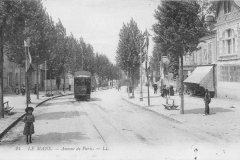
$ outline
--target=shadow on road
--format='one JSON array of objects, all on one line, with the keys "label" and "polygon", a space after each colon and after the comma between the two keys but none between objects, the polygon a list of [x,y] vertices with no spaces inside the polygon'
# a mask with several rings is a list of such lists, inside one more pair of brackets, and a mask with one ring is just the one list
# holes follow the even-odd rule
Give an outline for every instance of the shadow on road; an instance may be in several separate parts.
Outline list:
[{"label": "shadow on road", "polygon": [[71,111],[67,112],[52,112],[41,114],[37,116],[36,115],[36,120],[58,120],[62,118],[73,118],[77,116],[84,115],[88,115],[85,112]]},{"label": "shadow on road", "polygon": [[102,99],[100,98],[92,98],[88,101],[102,101]]},{"label": "shadow on road", "polygon": [[[185,114],[204,114],[205,113],[205,109],[203,105],[203,108],[199,108],[187,110],[184,111]],[[215,114],[221,112],[233,112],[233,110],[229,109],[219,108],[221,107],[213,107],[212,109],[210,105],[210,114]]]},{"label": "shadow on road", "polygon": [[86,134],[82,134],[81,132],[71,132],[63,133],[51,132],[53,133],[49,133],[41,135],[37,135],[34,139],[35,139],[33,143],[42,144],[46,145],[47,144],[61,144],[59,143],[73,144],[75,142],[87,139],[91,139],[87,137],[86,138]]}]

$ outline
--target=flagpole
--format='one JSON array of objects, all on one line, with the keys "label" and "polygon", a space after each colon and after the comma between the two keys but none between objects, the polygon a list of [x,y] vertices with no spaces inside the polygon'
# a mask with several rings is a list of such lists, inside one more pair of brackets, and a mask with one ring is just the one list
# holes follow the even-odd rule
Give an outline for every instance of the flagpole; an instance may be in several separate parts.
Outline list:
[{"label": "flagpole", "polygon": [[25,90],[26,98],[26,109],[28,106],[28,77],[27,68],[28,64],[27,59],[28,52],[27,54],[28,49],[26,45],[25,47],[25,55],[26,59],[25,64],[25,84],[26,92]]}]

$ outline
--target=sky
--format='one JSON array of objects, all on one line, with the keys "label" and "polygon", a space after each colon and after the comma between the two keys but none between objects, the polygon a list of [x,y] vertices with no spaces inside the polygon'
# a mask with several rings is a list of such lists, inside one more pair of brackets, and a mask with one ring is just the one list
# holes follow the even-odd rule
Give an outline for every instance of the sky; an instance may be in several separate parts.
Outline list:
[{"label": "sky", "polygon": [[143,32],[147,29],[151,35],[149,42],[149,50],[148,52],[151,56],[153,48],[153,43],[152,38],[154,34],[152,30],[152,25],[157,22],[154,17],[154,13],[161,0],[43,0],[43,4],[46,8],[48,13],[56,23],[59,17],[67,31],[67,35],[73,34],[75,38],[79,39],[81,36],[85,42],[90,44],[94,47],[94,52],[97,52],[101,54],[105,54],[111,62],[115,64],[115,59],[119,38],[119,33],[124,23],[129,23],[132,17],[137,24],[140,30]]}]

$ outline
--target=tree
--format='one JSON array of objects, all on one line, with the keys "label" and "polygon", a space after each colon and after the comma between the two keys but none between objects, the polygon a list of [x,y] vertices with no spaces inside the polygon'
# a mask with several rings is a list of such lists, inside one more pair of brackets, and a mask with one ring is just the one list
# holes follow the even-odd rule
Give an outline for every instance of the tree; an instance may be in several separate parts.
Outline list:
[{"label": "tree", "polygon": [[140,42],[142,47],[143,41],[143,37],[139,29],[138,28],[137,24],[132,18],[129,23],[123,25],[122,29],[120,31],[119,36],[119,40],[118,45],[116,58],[117,64],[122,70],[126,72],[129,78],[131,77],[132,83],[133,91],[132,93],[134,98],[134,81],[139,73],[140,61],[139,63],[140,58],[140,54],[139,56],[140,50]]},{"label": "tree", "polygon": [[0,1],[0,118],[4,118],[4,114],[3,95],[3,62],[4,46],[9,39],[12,35],[11,33],[15,18],[18,12],[16,12],[18,8],[17,7],[17,2],[9,1],[5,0],[7,1]]},{"label": "tree", "polygon": [[153,25],[153,29],[156,34],[154,41],[161,44],[161,47],[165,53],[167,53],[169,57],[175,56],[181,60],[181,71],[180,75],[181,89],[182,89],[181,94],[181,108],[180,113],[184,115],[184,105],[183,88],[184,90],[183,81],[183,72],[182,74],[183,66],[183,56],[188,53],[191,53],[196,50],[200,39],[206,32],[206,28],[198,15],[200,10],[200,5],[195,1],[186,1],[180,0],[182,1],[162,1],[161,6],[160,4],[155,12],[155,18],[157,19],[157,23]]},{"label": "tree", "polygon": [[[25,60],[26,58],[25,53],[25,49],[23,46],[23,41],[30,37],[30,45],[29,49],[32,57],[32,62],[36,64],[43,63],[44,60],[49,59],[50,55],[52,48],[56,42],[55,37],[55,28],[53,22],[46,12],[40,0],[34,1],[24,1],[17,4],[17,8],[14,23],[10,34],[12,35],[8,41],[5,46],[6,50],[5,50],[8,57],[9,61],[16,63],[20,66],[24,66]],[[26,84],[27,93],[28,97],[28,100],[30,100],[30,95],[29,84]],[[29,79],[29,73],[25,79]]]}]

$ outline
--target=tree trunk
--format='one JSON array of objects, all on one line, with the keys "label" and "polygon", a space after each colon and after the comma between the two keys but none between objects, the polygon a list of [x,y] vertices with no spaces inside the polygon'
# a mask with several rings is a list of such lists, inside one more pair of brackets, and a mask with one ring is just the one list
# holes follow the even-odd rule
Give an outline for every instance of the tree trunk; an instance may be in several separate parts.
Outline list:
[{"label": "tree trunk", "polygon": [[36,82],[37,84],[36,89],[37,95],[37,99],[39,99],[39,79],[38,81],[39,75],[39,70],[38,59],[37,62],[37,75]]},{"label": "tree trunk", "polygon": [[63,70],[63,77],[64,75],[63,79],[64,78],[63,91],[65,94],[65,67]]},{"label": "tree trunk", "polygon": [[0,118],[4,118],[4,112],[3,97],[3,61],[4,63],[3,54],[4,54],[3,51],[3,44],[2,40],[3,42],[2,35],[2,31],[0,31],[0,45],[1,43],[0,50]]},{"label": "tree trunk", "polygon": [[180,75],[180,79],[181,93],[180,92],[181,99],[181,103],[180,114],[184,114],[184,92],[183,77],[183,54],[180,55],[181,60],[181,64]]},{"label": "tree trunk", "polygon": [[50,72],[50,93],[52,97],[52,67],[51,65]]}]

